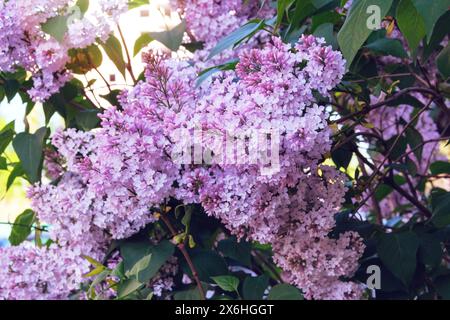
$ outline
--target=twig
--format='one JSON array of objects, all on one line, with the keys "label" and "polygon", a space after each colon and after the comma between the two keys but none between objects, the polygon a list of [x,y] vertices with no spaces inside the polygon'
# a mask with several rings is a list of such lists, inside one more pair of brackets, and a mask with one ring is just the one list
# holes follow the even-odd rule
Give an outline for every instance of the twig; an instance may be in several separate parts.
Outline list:
[{"label": "twig", "polygon": [[118,31],[124,46],[126,55],[127,57],[127,68],[134,83],[135,84],[137,84],[137,80],[135,76],[132,68],[132,64],[131,57],[129,52],[128,47],[126,43],[125,38],[119,24],[117,24]]},{"label": "twig", "polygon": [[[178,248],[182,253],[191,271],[195,281],[202,300],[205,300],[206,298],[204,290],[200,280],[198,276],[198,273],[192,261],[188,252],[187,251],[184,243],[181,243],[177,245]],[[161,220],[163,221],[168,228],[173,237],[177,236],[177,234],[178,234],[168,218],[165,216],[166,212],[162,212],[160,215]]]}]

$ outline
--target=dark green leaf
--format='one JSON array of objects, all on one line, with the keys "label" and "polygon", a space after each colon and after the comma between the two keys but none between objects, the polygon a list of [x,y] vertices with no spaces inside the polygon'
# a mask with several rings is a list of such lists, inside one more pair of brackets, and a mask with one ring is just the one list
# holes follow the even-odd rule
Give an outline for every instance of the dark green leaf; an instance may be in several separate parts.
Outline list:
[{"label": "dark green leaf", "polygon": [[6,158],[2,157],[0,157],[0,170],[7,170],[7,162]]},{"label": "dark green leaf", "polygon": [[422,159],[423,143],[423,138],[420,132],[414,128],[412,127],[408,127],[406,131],[406,137],[409,145],[413,151],[415,155],[418,160]]},{"label": "dark green leaf", "polygon": [[395,56],[396,57],[405,58],[408,56],[404,49],[402,44],[399,40],[395,39],[393,39],[383,38],[370,43],[370,44],[366,45],[365,47],[374,51],[375,52],[387,55]]},{"label": "dark green leaf", "polygon": [[173,29],[161,32],[148,32],[149,37],[161,43],[174,52],[178,50],[182,42],[184,34],[186,30],[186,24],[184,20],[182,22],[173,28]]},{"label": "dark green leaf", "polygon": [[251,244],[247,242],[242,240],[238,243],[235,237],[231,237],[227,239],[221,240],[218,244],[218,249],[225,257],[233,259],[247,266],[251,266]]},{"label": "dark green leaf", "polygon": [[121,254],[124,262],[124,269],[125,273],[128,277],[132,277],[143,283],[152,278],[174,253],[174,246],[170,241],[165,240],[154,246],[147,242],[133,242],[131,241],[123,243],[120,247]]},{"label": "dark green leaf", "polygon": [[332,49],[337,49],[338,46],[336,38],[335,38],[333,29],[334,27],[332,23],[325,23],[317,27],[313,34],[315,35],[313,36],[324,38],[327,44],[332,46],[334,48]]},{"label": "dark green leaf", "polygon": [[303,296],[299,289],[291,285],[287,284],[278,284],[271,289],[268,296],[268,300],[303,300]]},{"label": "dark green leaf", "polygon": [[31,233],[32,226],[35,221],[35,214],[31,209],[26,210],[16,218],[9,237],[9,241],[11,245],[16,246],[20,244],[26,240]]},{"label": "dark green leaf", "polygon": [[420,236],[419,257],[423,263],[432,267],[436,267],[440,264],[442,260],[443,252],[440,240],[432,234],[428,234],[426,233],[421,235]]},{"label": "dark green leaf", "polygon": [[16,96],[20,88],[20,84],[17,80],[13,79],[7,79],[4,84],[4,89],[7,100],[9,102]]},{"label": "dark green leaf", "polygon": [[[191,300],[189,301],[196,300],[201,300],[202,298],[197,287],[195,286],[191,287],[193,288],[187,290],[181,291],[175,293],[174,298],[176,300]],[[202,283],[202,287],[206,293],[207,287],[208,286]]]},{"label": "dark green leaf", "polygon": [[98,109],[93,109],[91,110],[85,110],[77,112],[75,118],[78,125],[85,131],[89,131],[99,126],[100,120],[99,116],[100,112]]},{"label": "dark green leaf", "polygon": [[19,134],[14,138],[13,142],[13,146],[18,156],[21,161],[21,165],[28,178],[31,183],[34,183],[40,181],[42,164],[43,156],[43,149],[45,140],[49,130],[45,127],[43,127],[34,134],[30,134],[25,132]]},{"label": "dark green leaf", "polygon": [[435,161],[437,162],[433,162],[430,166],[430,170],[433,175],[444,174],[450,174],[450,163],[446,161]]},{"label": "dark green leaf", "polygon": [[436,59],[436,64],[440,73],[444,79],[446,79],[450,77],[450,45],[447,45],[440,53]]},{"label": "dark green leaf", "polygon": [[450,276],[442,276],[440,277],[439,277],[434,281],[436,289],[436,290],[442,299],[449,300],[450,300]]},{"label": "dark green leaf", "polygon": [[278,0],[277,3],[277,18],[275,28],[276,30],[280,26],[288,6],[292,0]]},{"label": "dark green leaf", "polygon": [[146,282],[152,278],[167,261],[174,253],[175,246],[168,240],[164,240],[155,246],[152,247],[150,251],[151,257],[147,266],[137,273],[137,277],[138,281],[142,282]]},{"label": "dark green leaf", "polygon": [[434,29],[435,25],[438,20],[448,9],[450,5],[449,0],[435,0],[431,1],[427,0],[412,0],[413,4],[422,17],[424,22],[427,36],[429,42]]},{"label": "dark green leaf", "polygon": [[402,0],[397,7],[396,16],[398,25],[400,29],[407,41],[410,49],[414,56],[414,54],[421,40],[426,34],[425,24],[423,19],[421,15],[413,4],[411,0]]},{"label": "dark green leaf", "polygon": [[[191,255],[192,261],[198,273],[200,280],[206,282],[211,282],[211,277],[223,275],[228,273],[228,269],[223,258],[216,253],[211,251],[205,251],[194,251]],[[191,275],[191,271],[185,264],[184,267],[186,273]]]},{"label": "dark green leaf", "polygon": [[2,154],[8,146],[13,139],[14,135],[14,131],[10,129],[6,129],[5,131],[0,132],[0,154]]},{"label": "dark green leaf", "polygon": [[377,251],[379,256],[383,263],[396,277],[402,281],[405,286],[409,286],[410,284],[416,269],[416,255],[419,245],[419,240],[415,233],[408,231],[407,232],[382,234],[380,236],[377,243]]},{"label": "dark green leaf", "polygon": [[265,275],[260,275],[262,276],[254,277],[246,277],[244,281],[242,290],[244,299],[249,300],[262,300],[264,293],[267,288],[269,284],[269,278]]},{"label": "dark green leaf", "polygon": [[112,90],[111,92],[105,95],[101,95],[102,98],[106,100],[113,106],[119,106],[119,102],[118,98],[121,93],[121,91],[119,90]]},{"label": "dark green leaf", "polygon": [[224,275],[226,276],[219,276],[211,277],[214,282],[224,291],[233,292],[237,291],[239,284],[239,279],[233,276],[228,276]]},{"label": "dark green leaf", "polygon": [[450,192],[447,192],[435,198],[433,206],[433,211],[432,220],[433,224],[437,227],[444,227],[450,224]]},{"label": "dark green leaf", "polygon": [[121,43],[120,42],[114,35],[111,35],[106,42],[102,42],[101,45],[110,59],[115,65],[122,75],[125,77],[125,74],[127,65],[124,59],[124,57]]},{"label": "dark green leaf", "polygon": [[7,180],[6,186],[6,190],[7,192],[14,182],[16,178],[23,176],[25,173],[20,163],[16,164],[15,164]]}]

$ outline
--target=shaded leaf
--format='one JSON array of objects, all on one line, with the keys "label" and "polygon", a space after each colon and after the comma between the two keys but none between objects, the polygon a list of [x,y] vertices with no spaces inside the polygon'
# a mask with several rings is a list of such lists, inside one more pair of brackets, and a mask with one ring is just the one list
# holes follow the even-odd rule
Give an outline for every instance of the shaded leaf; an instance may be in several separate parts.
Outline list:
[{"label": "shaded leaf", "polygon": [[271,289],[268,296],[268,300],[303,300],[303,296],[299,289],[291,285],[287,284],[278,284]]},{"label": "shaded leaf", "polygon": [[402,281],[405,286],[409,286],[410,284],[416,269],[416,255],[419,245],[419,240],[415,233],[408,231],[407,232],[397,233],[381,234],[377,243],[377,251],[379,256],[383,263],[396,277]]},{"label": "shaded leaf", "polygon": [[212,279],[221,289],[225,291],[232,292],[237,291],[239,284],[239,279],[233,276],[228,276],[224,275],[226,276],[218,276],[212,277]]}]

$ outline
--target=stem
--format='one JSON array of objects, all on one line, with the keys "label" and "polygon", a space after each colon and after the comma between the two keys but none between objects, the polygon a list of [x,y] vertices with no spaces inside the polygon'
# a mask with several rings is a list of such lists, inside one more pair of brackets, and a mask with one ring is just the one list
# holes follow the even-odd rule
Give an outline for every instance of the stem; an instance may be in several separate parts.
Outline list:
[{"label": "stem", "polygon": [[47,232],[48,231],[44,228],[43,228],[32,226],[27,225],[23,224],[14,223],[6,222],[0,222],[0,225],[4,225],[15,226],[24,227],[28,228],[29,227],[37,231],[43,232]]},{"label": "stem", "polygon": [[137,80],[134,74],[132,67],[132,63],[130,54],[126,43],[125,38],[119,24],[117,24],[118,31],[125,49],[125,51],[127,59],[127,68],[134,83],[135,84],[137,84]]},{"label": "stem", "polygon": [[335,123],[338,124],[346,121],[357,116],[361,116],[366,114],[389,103],[394,101],[400,97],[401,96],[410,92],[418,92],[427,93],[431,95],[435,98],[435,97],[439,96],[439,94],[433,90],[431,89],[419,87],[410,87],[412,88],[407,88],[400,91],[392,96],[392,97],[380,102],[373,105],[367,107],[360,111],[358,111],[343,117],[331,123]]},{"label": "stem", "polygon": [[[189,254],[186,249],[184,243],[179,243],[181,244],[176,245],[183,255],[191,271],[195,281],[202,300],[206,300],[206,298],[205,293],[200,280],[198,276],[198,273],[191,259]],[[161,219],[165,224],[168,228],[173,237],[177,236],[177,233],[175,229],[168,218],[165,216],[166,212],[162,212],[160,216]]]}]

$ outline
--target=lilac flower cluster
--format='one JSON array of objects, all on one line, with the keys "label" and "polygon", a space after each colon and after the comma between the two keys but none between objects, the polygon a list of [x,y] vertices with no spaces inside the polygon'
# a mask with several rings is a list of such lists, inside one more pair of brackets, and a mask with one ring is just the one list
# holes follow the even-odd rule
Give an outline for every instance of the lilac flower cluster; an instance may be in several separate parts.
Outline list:
[{"label": "lilac flower cluster", "polygon": [[[106,11],[90,10],[83,15],[71,0],[44,0],[10,1],[0,0],[0,71],[13,72],[19,67],[24,69],[32,74],[33,86],[28,92],[33,100],[42,102],[58,91],[73,76],[66,68],[66,64],[70,61],[69,50],[75,48],[84,48],[95,42],[97,38],[105,40],[112,30],[114,22],[127,6],[127,0],[110,1],[100,0],[100,6]],[[50,19],[58,16],[66,16],[68,29],[63,39],[59,41],[43,30],[42,26]]]},{"label": "lilac flower cluster", "polygon": [[0,248],[0,280],[0,300],[48,300],[67,299],[72,291],[79,289],[80,284],[83,280],[83,274],[89,271],[89,263],[75,252],[69,247],[60,247],[53,245],[48,248],[44,247],[40,248],[27,244],[23,244],[17,247]]}]

